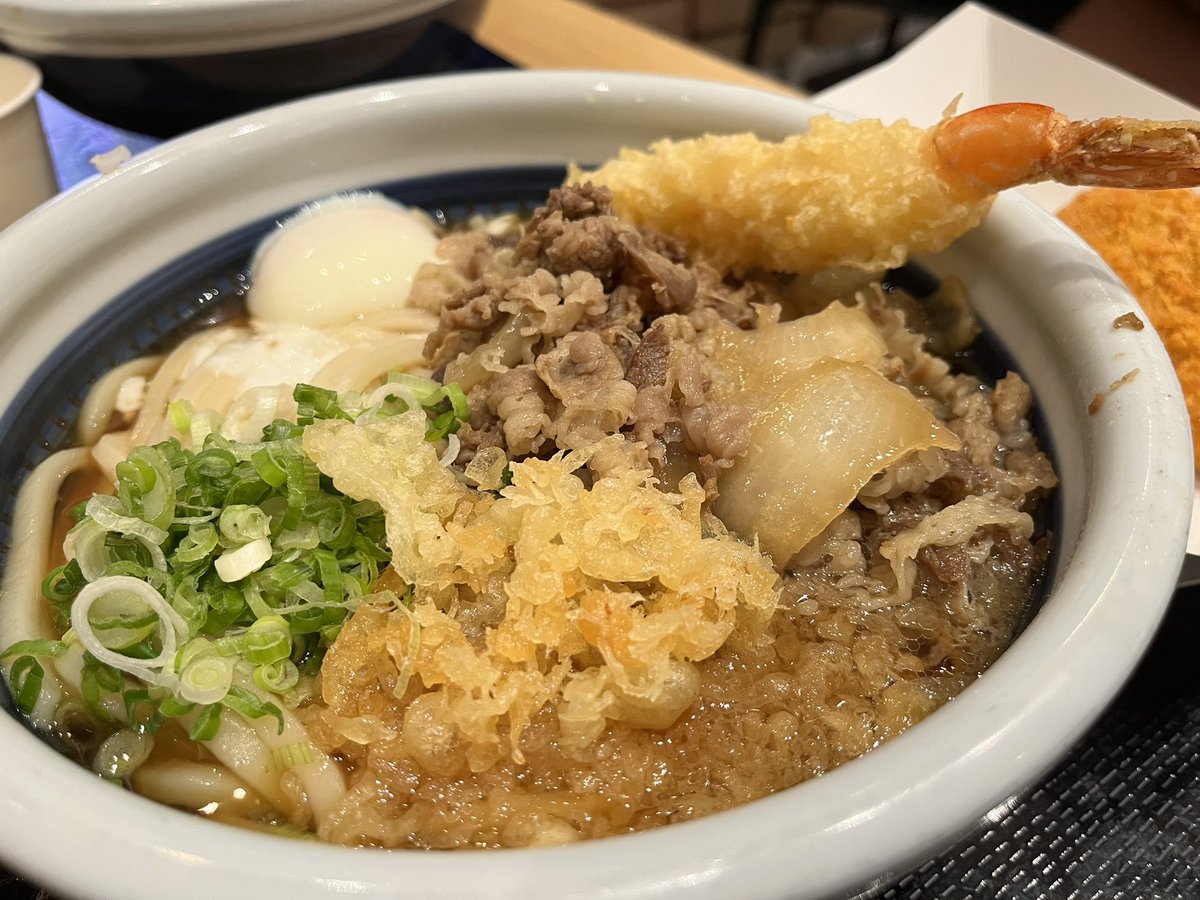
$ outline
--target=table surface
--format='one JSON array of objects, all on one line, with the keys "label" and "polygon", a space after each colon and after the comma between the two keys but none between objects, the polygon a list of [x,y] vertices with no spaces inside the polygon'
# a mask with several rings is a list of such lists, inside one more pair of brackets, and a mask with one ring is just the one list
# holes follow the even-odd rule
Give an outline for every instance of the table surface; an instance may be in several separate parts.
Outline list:
[{"label": "table surface", "polygon": [[573,0],[472,0],[452,8],[445,18],[452,24],[473,36],[476,41],[518,67],[541,69],[598,69],[684,76],[724,82],[770,91],[800,95],[794,88],[741,65],[723,59],[622,18]]},{"label": "table surface", "polygon": [[[957,846],[932,859],[877,895],[892,900],[978,896],[1013,898],[1200,898],[1200,657],[1191,645],[1200,625],[1200,588],[1178,591],[1165,626],[1127,688],[1088,734],[1042,782],[1000,807]],[[495,57],[495,64],[534,68],[597,68],[689,76],[800,95],[784,84],[573,0],[468,0],[451,8],[445,22]],[[157,141],[87,119],[45,95],[38,100],[49,133],[60,184],[69,186],[94,173],[89,158],[122,143],[136,153]],[[48,898],[48,894],[0,868],[0,897],[21,900]]]}]

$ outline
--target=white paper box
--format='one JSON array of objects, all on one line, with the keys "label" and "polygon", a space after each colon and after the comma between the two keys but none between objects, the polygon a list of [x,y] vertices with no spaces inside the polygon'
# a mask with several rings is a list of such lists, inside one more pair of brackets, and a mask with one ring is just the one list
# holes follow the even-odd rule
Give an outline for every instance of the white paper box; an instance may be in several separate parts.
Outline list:
[{"label": "white paper box", "polygon": [[[940,120],[944,109],[961,93],[960,111],[1001,102],[1034,102],[1052,106],[1075,120],[1122,115],[1158,119],[1200,119],[1200,111],[1152,86],[973,3],[966,3],[901,51],[896,56],[813,97],[813,102],[859,116],[891,121],[903,117],[915,124],[930,126]],[[1059,210],[1079,188],[1042,184],[1020,189],[1029,197],[1053,212]]]},{"label": "white paper box", "polygon": [[[973,3],[966,3],[888,60],[814,96],[813,102],[861,117],[880,118],[886,123],[903,117],[915,124],[929,126],[939,121],[946,107],[960,94],[959,112],[1002,102],[1034,102],[1052,106],[1075,120],[1122,115],[1158,119],[1200,119],[1200,110],[1144,82]],[[1018,189],[1048,211],[1058,212],[1081,188],[1039,183]],[[1187,552],[1200,555],[1200,489],[1197,490]]]}]

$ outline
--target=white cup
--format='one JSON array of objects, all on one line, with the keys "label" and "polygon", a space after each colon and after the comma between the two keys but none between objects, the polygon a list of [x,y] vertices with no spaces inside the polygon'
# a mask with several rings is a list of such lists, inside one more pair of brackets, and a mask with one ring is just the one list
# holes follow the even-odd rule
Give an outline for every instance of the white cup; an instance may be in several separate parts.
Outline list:
[{"label": "white cup", "polygon": [[37,67],[21,58],[0,53],[0,230],[58,192],[58,186],[34,96],[41,85],[41,74]]}]

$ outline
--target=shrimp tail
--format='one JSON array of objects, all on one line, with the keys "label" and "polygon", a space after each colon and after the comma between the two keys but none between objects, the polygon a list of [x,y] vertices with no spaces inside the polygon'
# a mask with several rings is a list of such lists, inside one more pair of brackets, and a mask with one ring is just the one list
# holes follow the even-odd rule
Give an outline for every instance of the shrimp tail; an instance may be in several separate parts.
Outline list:
[{"label": "shrimp tail", "polygon": [[1200,186],[1200,121],[1158,122],[1126,118],[1109,118],[1092,121],[1072,121],[1046,105],[1013,103],[984,107],[943,121],[934,131],[933,145],[945,179],[973,186],[982,193],[1050,179],[1064,184],[1129,188],[1179,188]]}]

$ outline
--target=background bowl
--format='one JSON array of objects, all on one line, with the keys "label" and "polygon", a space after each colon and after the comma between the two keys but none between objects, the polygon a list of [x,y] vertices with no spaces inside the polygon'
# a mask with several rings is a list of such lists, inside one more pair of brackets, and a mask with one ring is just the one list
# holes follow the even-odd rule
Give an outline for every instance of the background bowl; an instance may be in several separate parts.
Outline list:
[{"label": "background bowl", "polygon": [[331,88],[437,70],[437,59],[449,35],[440,32],[422,42],[434,12],[454,0],[0,0],[0,45],[38,62],[50,93],[77,110],[114,125],[157,136],[171,135],[238,113]]},{"label": "background bowl", "polygon": [[[1192,483],[1189,431],[1178,383],[1154,333],[1113,328],[1114,318],[1137,307],[1119,282],[1067,229],[1026,201],[1005,196],[976,231],[927,263],[937,272],[963,277],[979,314],[1034,388],[1062,479],[1056,558],[1047,601],[1015,643],[978,682],[905,735],[817,780],[723,813],[641,834],[552,849],[449,854],[357,851],[248,833],[191,817],[110,787],[55,753],[10,717],[0,716],[0,817],[22,825],[0,837],[0,856],[37,880],[70,893],[154,898],[166,882],[180,898],[205,898],[222,891],[235,896],[522,897],[549,890],[560,896],[635,897],[685,889],[694,897],[814,897],[850,892],[904,871],[971,829],[981,816],[1046,770],[1103,710],[1144,650],[1171,596],[1187,529]],[[115,321],[133,296],[163,295],[210,256],[291,207],[333,191],[484,169],[517,179],[521,168],[605,159],[619,147],[712,130],[751,130],[776,138],[802,129],[815,108],[797,101],[714,84],[613,74],[520,72],[414,80],[344,92],[254,114],[174,141],[54,201],[0,235],[0,279],[8,296],[0,311],[0,465],[29,449],[13,437],[22,413],[78,354],[46,362],[90,321]],[[1139,374],[1113,391],[1109,387],[1135,368]],[[1093,414],[1088,407],[1099,393],[1106,399]]]}]

